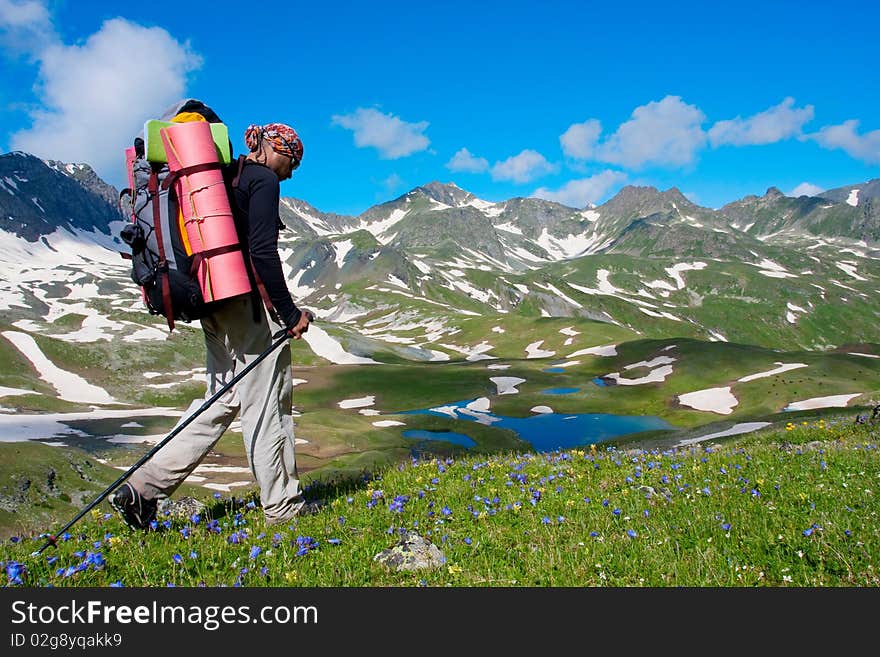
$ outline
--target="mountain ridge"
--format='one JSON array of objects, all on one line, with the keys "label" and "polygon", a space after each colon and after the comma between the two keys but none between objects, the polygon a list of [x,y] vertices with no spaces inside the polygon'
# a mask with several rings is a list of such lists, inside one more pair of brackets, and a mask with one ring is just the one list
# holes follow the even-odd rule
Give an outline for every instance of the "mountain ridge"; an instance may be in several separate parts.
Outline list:
[{"label": "mountain ridge", "polygon": [[[552,201],[523,197],[488,203],[454,184],[434,180],[355,216],[324,213],[302,199],[282,197],[279,214],[287,227],[278,241],[284,269],[296,302],[314,309],[319,318],[333,318],[361,328],[380,317],[380,309],[398,307],[428,327],[441,316],[448,332],[458,331],[467,317],[499,315],[588,318],[616,324],[646,335],[682,335],[713,340],[751,341],[760,345],[828,349],[845,342],[880,342],[875,319],[880,313],[876,300],[880,235],[876,201],[868,195],[855,204],[814,197],[789,198],[771,186],[763,196],[748,196],[715,211],[692,203],[675,187],[662,191],[650,186],[626,186],[604,204],[582,211]],[[4,232],[46,245],[13,247],[7,259],[8,279],[0,290],[16,320],[43,316],[53,304],[46,302],[58,286],[34,293],[31,285],[17,279],[22,266],[43,262],[55,267],[65,247],[51,236],[59,227],[92,240],[117,230],[122,217],[108,199],[114,195],[88,169],[18,154],[1,157],[0,204],[24,206],[30,214],[24,221],[7,209]],[[428,330],[427,340],[413,341],[430,358],[438,357],[441,335]],[[111,283],[96,269],[87,278],[109,290]],[[59,207],[61,183],[72,190],[72,202]],[[41,213],[38,206],[53,198],[53,212]],[[39,176],[24,173],[23,164],[43,169]],[[129,285],[124,265],[119,272],[119,285]],[[400,353],[413,354],[415,347],[399,348]]]}]

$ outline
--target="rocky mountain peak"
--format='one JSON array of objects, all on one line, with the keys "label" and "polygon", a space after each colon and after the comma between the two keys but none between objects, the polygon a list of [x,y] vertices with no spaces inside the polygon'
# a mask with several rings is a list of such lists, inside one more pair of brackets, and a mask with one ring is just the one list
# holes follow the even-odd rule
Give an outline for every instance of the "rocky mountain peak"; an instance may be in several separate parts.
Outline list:
[{"label": "rocky mountain peak", "polygon": [[880,178],[876,178],[865,182],[827,190],[816,196],[837,202],[859,205],[864,203],[870,199],[875,199],[880,198]]},{"label": "rocky mountain peak", "polygon": [[45,164],[49,167],[65,175],[69,176],[78,182],[87,189],[97,194],[106,200],[112,205],[118,204],[119,195],[118,191],[112,186],[102,180],[89,164],[83,163],[66,163],[56,160],[44,160]]},{"label": "rocky mountain peak", "polygon": [[32,241],[63,226],[91,231],[96,229],[106,233],[110,224],[123,218],[118,205],[118,195],[115,189],[102,181],[88,165],[72,165],[54,161],[46,161],[26,153],[16,151],[0,155],[0,227]]},{"label": "rocky mountain peak", "polygon": [[786,196],[776,187],[772,185],[766,192],[764,196],[765,199],[775,199]]},{"label": "rocky mountain peak", "polygon": [[454,207],[466,204],[470,200],[474,198],[473,194],[462,189],[453,183],[442,183],[438,181],[433,181],[412,191],[419,191],[435,201]]},{"label": "rocky mountain peak", "polygon": [[644,217],[656,213],[663,213],[672,211],[674,205],[680,209],[694,206],[678,189],[674,187],[662,192],[652,186],[636,186],[630,185],[624,187],[611,199],[604,204],[605,213],[619,216],[623,218]]},{"label": "rocky mountain peak", "polygon": [[684,206],[695,205],[676,187],[671,187],[671,188],[661,193],[661,195],[665,200],[676,204],[677,205],[686,205]]},{"label": "rocky mountain peak", "polygon": [[660,195],[659,189],[651,186],[646,186],[626,185],[608,202],[631,202],[633,201],[640,202]]}]

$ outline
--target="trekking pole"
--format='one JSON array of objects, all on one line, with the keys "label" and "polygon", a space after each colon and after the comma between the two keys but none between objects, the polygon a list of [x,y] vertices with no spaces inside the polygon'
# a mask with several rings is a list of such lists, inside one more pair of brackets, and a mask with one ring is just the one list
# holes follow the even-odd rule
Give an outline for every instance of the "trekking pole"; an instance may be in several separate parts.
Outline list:
[{"label": "trekking pole", "polygon": [[289,338],[287,329],[282,329],[273,336],[274,342],[251,363],[233,377],[230,381],[203,403],[201,407],[183,421],[162,440],[138,460],[128,471],[123,474],[54,535],[50,535],[44,544],[39,549],[32,553],[32,556],[39,556],[49,545],[56,546],[57,536],[64,533],[89,511],[102,501],[109,493],[122,483],[166,444],[233,386]]}]

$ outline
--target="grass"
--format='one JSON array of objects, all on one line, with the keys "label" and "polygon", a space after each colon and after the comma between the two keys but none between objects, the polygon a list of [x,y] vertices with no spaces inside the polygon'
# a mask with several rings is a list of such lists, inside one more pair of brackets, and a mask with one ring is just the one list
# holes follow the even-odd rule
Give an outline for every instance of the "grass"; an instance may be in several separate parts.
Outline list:
[{"label": "grass", "polygon": [[[10,586],[258,586],[367,587],[384,586],[557,587],[561,586],[678,587],[874,587],[880,584],[880,529],[877,498],[880,470],[877,448],[880,425],[856,425],[849,416],[788,424],[785,428],[685,448],[625,449],[611,445],[549,453],[519,452],[409,459],[370,473],[308,480],[307,495],[328,501],[323,511],[279,527],[267,527],[253,492],[207,498],[206,512],[190,518],[160,517],[153,531],[130,532],[107,508],[97,509],[40,556],[31,555],[44,541],[39,537],[19,537],[3,543],[2,560]],[[374,560],[376,554],[395,545],[406,531],[415,530],[442,550],[446,563],[431,570],[396,572]],[[368,453],[357,455],[369,464]]]}]

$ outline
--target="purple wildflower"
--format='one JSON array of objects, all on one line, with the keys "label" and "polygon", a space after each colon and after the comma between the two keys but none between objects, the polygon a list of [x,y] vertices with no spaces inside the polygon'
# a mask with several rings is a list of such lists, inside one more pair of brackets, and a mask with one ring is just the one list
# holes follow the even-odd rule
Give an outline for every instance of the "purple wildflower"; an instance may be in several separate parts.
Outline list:
[{"label": "purple wildflower", "polygon": [[99,551],[94,553],[90,552],[87,555],[85,562],[86,565],[91,565],[94,570],[99,570],[103,568],[106,562],[103,556]]},{"label": "purple wildflower", "polygon": [[6,566],[7,577],[10,584],[21,585],[23,584],[22,575],[27,571],[24,565],[15,561],[10,561]]},{"label": "purple wildflower", "polygon": [[409,499],[409,496],[403,495],[397,495],[392,501],[389,506],[389,510],[400,513],[402,512],[406,503]]}]

